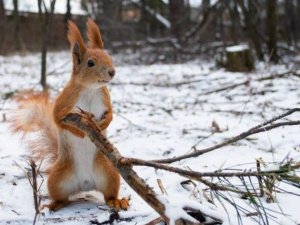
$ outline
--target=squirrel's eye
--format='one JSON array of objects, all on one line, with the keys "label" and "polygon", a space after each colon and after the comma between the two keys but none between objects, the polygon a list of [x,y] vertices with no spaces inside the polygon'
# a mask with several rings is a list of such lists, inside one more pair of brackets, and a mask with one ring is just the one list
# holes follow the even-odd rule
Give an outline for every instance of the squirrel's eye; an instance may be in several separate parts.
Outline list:
[{"label": "squirrel's eye", "polygon": [[95,65],[93,60],[88,60],[87,65],[89,67],[93,67]]}]

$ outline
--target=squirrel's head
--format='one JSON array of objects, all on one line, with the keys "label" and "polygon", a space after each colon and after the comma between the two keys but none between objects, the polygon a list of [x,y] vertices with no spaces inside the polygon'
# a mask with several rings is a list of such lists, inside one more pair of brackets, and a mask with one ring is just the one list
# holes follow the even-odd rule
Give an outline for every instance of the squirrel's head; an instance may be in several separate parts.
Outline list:
[{"label": "squirrel's head", "polygon": [[86,23],[87,26],[88,48],[84,43],[83,39],[78,28],[72,21],[68,21],[68,39],[70,43],[73,61],[73,71],[72,76],[74,76],[75,80],[81,84],[88,87],[93,87],[97,88],[106,85],[114,77],[115,73],[114,65],[111,57],[107,53],[103,51],[103,44],[99,28],[98,27],[95,22],[90,19],[88,19]]}]

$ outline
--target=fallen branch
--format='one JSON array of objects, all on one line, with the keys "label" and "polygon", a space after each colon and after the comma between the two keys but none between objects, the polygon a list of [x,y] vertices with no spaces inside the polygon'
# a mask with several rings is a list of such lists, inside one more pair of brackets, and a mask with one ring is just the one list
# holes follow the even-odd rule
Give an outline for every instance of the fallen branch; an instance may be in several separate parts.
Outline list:
[{"label": "fallen branch", "polygon": [[70,113],[64,118],[59,122],[66,124],[74,126],[85,131],[91,140],[105,156],[109,159],[112,164],[119,172],[123,178],[134,191],[157,212],[161,215],[165,222],[169,223],[180,224],[200,224],[198,222],[187,214],[185,218],[189,218],[189,220],[181,218],[170,218],[166,213],[166,205],[161,202],[158,198],[156,193],[146,184],[144,180],[140,178],[132,168],[132,164],[121,155],[118,151],[107,139],[101,132],[96,123],[94,119],[89,115],[81,111],[81,113]]},{"label": "fallen branch", "polygon": [[[259,82],[261,82],[267,80],[271,80],[277,78],[282,78],[286,76],[291,74],[292,75],[297,76],[297,74],[294,70],[290,70],[282,73],[269,75],[269,76],[262,77],[257,79],[253,79],[252,81]],[[233,89],[240,86],[247,85],[251,82],[251,80],[247,79],[247,80],[234,84],[224,87],[209,91],[202,93],[202,95],[206,95],[223,91]]]},{"label": "fallen branch", "polygon": [[148,82],[141,83],[133,82],[125,83],[127,82],[113,82],[112,85],[128,85],[145,86],[163,87],[178,87],[184,85],[196,83],[204,81],[206,79],[196,79],[197,80],[180,81],[182,82],[170,83],[165,84],[163,83],[154,83],[152,84]]},{"label": "fallen branch", "polygon": [[261,124],[252,128],[247,131],[243,132],[242,133],[223,142],[208,148],[203,149],[194,151],[193,153],[187,154],[180,156],[166,159],[154,160],[151,162],[162,163],[171,163],[185,159],[199,156],[200,155],[207,153],[225,146],[234,143],[247,137],[251,135],[267,131],[281,126],[285,126],[300,125],[300,121],[294,121],[277,123],[272,125],[266,126],[267,125],[272,123],[275,121],[292,114],[300,111],[300,108],[294,108],[281,115],[276,117]]},{"label": "fallen branch", "polygon": [[[134,165],[141,166],[145,166],[152,167],[156,169],[161,169],[167,171],[176,173],[186,177],[190,177],[191,179],[195,179],[199,181],[205,183],[202,181],[202,177],[261,177],[268,176],[276,174],[280,175],[281,174],[285,174],[288,172],[288,168],[285,170],[263,171],[259,172],[255,171],[251,172],[252,171],[246,172],[199,172],[182,169],[175,167],[170,166],[159,163],[132,158],[122,158],[121,161],[122,164],[126,164],[128,163]],[[300,120],[299,123],[300,125]]]}]

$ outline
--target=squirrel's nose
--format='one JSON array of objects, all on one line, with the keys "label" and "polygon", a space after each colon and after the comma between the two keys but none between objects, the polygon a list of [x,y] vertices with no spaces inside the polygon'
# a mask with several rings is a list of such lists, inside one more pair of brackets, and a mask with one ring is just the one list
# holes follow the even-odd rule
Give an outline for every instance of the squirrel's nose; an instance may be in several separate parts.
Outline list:
[{"label": "squirrel's nose", "polygon": [[115,73],[115,70],[110,70],[112,71],[108,71],[108,74],[112,77],[114,77]]}]

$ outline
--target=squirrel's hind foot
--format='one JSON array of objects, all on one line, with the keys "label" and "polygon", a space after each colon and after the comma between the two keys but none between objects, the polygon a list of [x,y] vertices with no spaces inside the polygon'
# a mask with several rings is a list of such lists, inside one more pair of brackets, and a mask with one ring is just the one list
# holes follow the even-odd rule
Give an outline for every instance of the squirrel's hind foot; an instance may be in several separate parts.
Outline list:
[{"label": "squirrel's hind foot", "polygon": [[120,199],[115,199],[109,200],[106,202],[109,207],[112,207],[116,209],[114,210],[118,210],[117,211],[121,209],[126,210],[128,209],[129,205],[129,200],[128,200],[124,198]]},{"label": "squirrel's hind foot", "polygon": [[52,202],[49,204],[45,204],[41,206],[41,210],[45,209],[43,208],[47,208],[51,211],[57,211],[69,204],[69,201],[65,200],[67,201],[60,201]]}]

